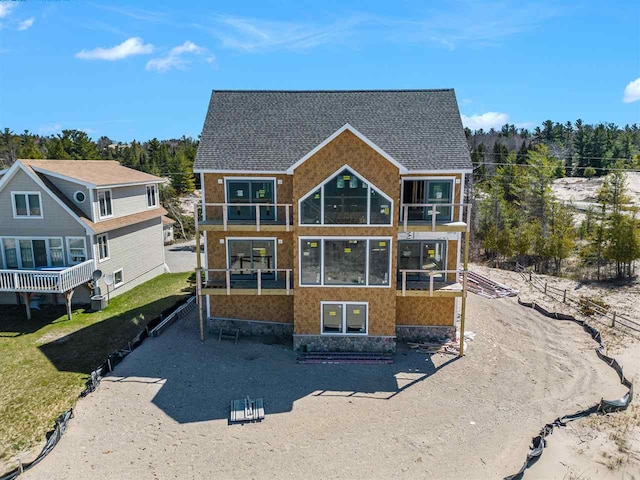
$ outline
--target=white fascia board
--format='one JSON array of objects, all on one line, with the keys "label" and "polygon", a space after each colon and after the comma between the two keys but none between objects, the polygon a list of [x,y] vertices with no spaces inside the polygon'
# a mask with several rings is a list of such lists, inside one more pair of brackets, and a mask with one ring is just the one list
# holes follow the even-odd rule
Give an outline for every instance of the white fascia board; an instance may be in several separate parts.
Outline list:
[{"label": "white fascia board", "polygon": [[301,158],[290,167],[287,171],[288,174],[293,174],[294,170],[345,131],[348,130],[387,160],[399,169],[400,173],[407,173],[407,169],[386,152],[348,123],[347,123],[328,137],[322,142]]},{"label": "white fascia board", "polygon": [[234,170],[220,169],[194,168],[192,172],[202,174],[208,173],[219,174],[254,174],[276,174],[285,175],[289,173],[287,171],[275,170]]},{"label": "white fascia board", "polygon": [[473,169],[418,169],[414,170],[412,169],[407,171],[403,173],[408,175],[425,174],[469,174],[473,173]]}]

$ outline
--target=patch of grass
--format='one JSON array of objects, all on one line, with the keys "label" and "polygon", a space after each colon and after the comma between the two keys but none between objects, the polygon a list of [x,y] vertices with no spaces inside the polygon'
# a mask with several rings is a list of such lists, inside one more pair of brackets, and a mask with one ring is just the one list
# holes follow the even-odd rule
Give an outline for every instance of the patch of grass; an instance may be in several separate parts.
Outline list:
[{"label": "patch of grass", "polygon": [[24,307],[12,306],[0,306],[0,415],[0,460],[6,460],[42,440],[58,415],[74,405],[90,372],[115,350],[123,347],[153,318],[192,292],[189,272],[162,275],[112,299],[104,311],[92,313],[80,308],[74,311],[72,320],[67,319],[64,306],[43,306],[42,311],[34,311],[31,321],[26,319]]}]

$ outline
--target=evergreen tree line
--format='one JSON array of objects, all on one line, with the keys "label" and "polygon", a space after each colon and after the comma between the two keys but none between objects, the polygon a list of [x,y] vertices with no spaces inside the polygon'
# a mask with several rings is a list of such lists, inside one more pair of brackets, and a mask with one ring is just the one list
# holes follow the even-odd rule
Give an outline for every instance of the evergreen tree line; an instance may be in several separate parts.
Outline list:
[{"label": "evergreen tree line", "polygon": [[559,123],[547,120],[531,131],[525,128],[518,128],[511,124],[506,124],[499,130],[492,129],[488,131],[465,129],[473,163],[475,168],[474,175],[475,180],[481,181],[493,175],[498,164],[505,163],[509,154],[515,151],[517,163],[526,163],[528,152],[540,145],[546,145],[551,156],[561,161],[563,176],[589,177],[606,175],[611,167],[621,160],[624,168],[640,168],[640,128],[637,124],[629,125],[621,128],[611,123],[601,123],[594,125],[586,124],[579,119],[574,122]]},{"label": "evergreen tree line", "polygon": [[640,223],[638,219],[638,206],[633,204],[625,191],[626,170],[631,164],[620,159],[607,165],[612,170],[604,179],[597,197],[597,207],[587,210],[585,219],[577,226],[574,208],[557,200],[552,191],[552,181],[566,174],[566,162],[556,157],[544,142],[527,149],[524,157],[515,149],[509,151],[491,175],[487,173],[475,183],[474,201],[476,205],[475,239],[477,248],[488,258],[500,262],[515,262],[533,266],[538,272],[560,274],[567,259],[575,257],[581,270],[594,270],[598,281],[607,277],[628,278],[634,275],[633,264],[640,256]]},{"label": "evergreen tree line", "polygon": [[195,189],[195,178],[193,174],[193,165],[197,148],[197,140],[184,136],[179,139],[160,140],[156,138],[142,143],[135,140],[130,143],[117,143],[104,136],[95,141],[84,131],[76,130],[62,130],[59,134],[47,136],[32,134],[28,130],[18,135],[6,127],[0,134],[0,168],[9,167],[17,158],[30,159],[56,159],[115,160],[126,166],[156,175],[170,178],[172,187],[176,194],[192,193]]}]

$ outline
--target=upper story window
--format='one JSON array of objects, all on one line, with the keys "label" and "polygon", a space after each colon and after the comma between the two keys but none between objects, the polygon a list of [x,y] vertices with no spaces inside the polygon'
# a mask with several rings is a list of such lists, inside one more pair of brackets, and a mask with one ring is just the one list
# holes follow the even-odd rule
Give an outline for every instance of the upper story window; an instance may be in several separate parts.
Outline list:
[{"label": "upper story window", "polygon": [[[403,208],[401,208],[402,216],[406,210],[409,221],[421,221],[430,222],[434,213],[438,222],[448,222],[452,220],[453,209],[451,205],[453,202],[454,180],[445,178],[430,178],[428,179],[404,179],[402,191]],[[405,210],[404,205],[407,206]]]},{"label": "upper story window", "polygon": [[87,256],[86,245],[85,237],[66,237],[67,245],[67,253],[70,264],[76,264],[84,262],[87,260]]},{"label": "upper story window", "polygon": [[[259,206],[261,220],[275,220],[277,210],[274,204],[276,203],[275,188],[275,179],[271,178],[225,178],[226,202],[228,204],[228,220],[256,220],[256,204],[265,204],[265,206]],[[242,204],[252,204],[249,206],[242,206]]]},{"label": "upper story window", "polygon": [[112,217],[113,215],[111,190],[98,190],[99,214],[100,218],[105,218]]},{"label": "upper story window", "polygon": [[371,185],[352,170],[346,167],[327,180],[300,200],[300,225],[392,225],[393,201],[378,189]]},{"label": "upper story window", "polygon": [[147,207],[150,208],[157,207],[158,205],[157,192],[157,186],[158,185],[155,184],[151,185],[147,185],[146,187]]},{"label": "upper story window", "polygon": [[13,214],[14,218],[43,218],[41,202],[41,196],[40,192],[11,192],[12,198]]}]

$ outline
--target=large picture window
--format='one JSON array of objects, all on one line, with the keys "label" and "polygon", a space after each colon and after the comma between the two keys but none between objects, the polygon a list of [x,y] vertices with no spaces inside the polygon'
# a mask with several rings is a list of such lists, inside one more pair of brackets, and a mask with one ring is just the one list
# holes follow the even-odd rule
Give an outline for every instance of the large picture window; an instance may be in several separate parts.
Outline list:
[{"label": "large picture window", "polygon": [[300,243],[300,286],[390,286],[390,246],[391,238],[327,238],[323,239],[301,238]]},{"label": "large picture window", "polygon": [[314,190],[300,200],[300,225],[392,225],[393,201],[379,190],[375,188],[349,168],[344,168],[324,182],[320,187]]},{"label": "large picture window", "polygon": [[322,334],[337,335],[367,335],[368,305],[366,302],[321,302],[321,312]]}]

